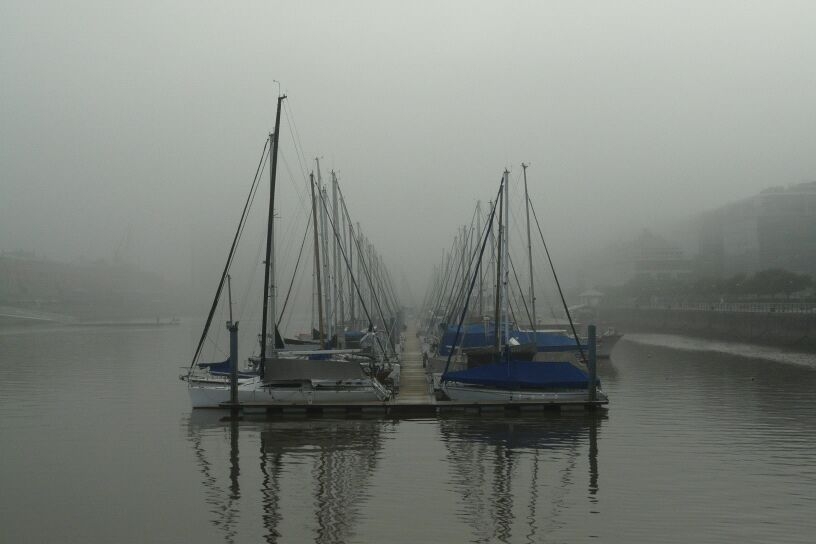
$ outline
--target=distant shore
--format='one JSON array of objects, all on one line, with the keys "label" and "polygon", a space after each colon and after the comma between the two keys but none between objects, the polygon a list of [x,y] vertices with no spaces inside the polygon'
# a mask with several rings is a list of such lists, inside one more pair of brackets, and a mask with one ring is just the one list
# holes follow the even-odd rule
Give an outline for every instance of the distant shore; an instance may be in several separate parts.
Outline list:
[{"label": "distant shore", "polygon": [[724,309],[715,311],[699,309],[642,307],[636,308],[610,307],[599,310],[599,315],[603,322],[613,323],[620,332],[664,333],[694,336],[709,339],[748,343],[816,353],[816,312],[742,311]]}]

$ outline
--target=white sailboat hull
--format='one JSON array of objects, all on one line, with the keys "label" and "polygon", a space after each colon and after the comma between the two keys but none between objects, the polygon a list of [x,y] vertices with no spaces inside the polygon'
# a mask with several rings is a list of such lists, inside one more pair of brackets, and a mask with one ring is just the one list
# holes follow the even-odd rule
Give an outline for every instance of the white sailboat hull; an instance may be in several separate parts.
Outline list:
[{"label": "white sailboat hull", "polygon": [[[451,400],[462,402],[504,402],[508,403],[529,402],[552,403],[556,404],[583,403],[588,402],[588,394],[586,390],[560,390],[556,391],[536,390],[527,390],[523,391],[467,385],[454,382],[442,383],[442,389]],[[606,400],[606,396],[598,390],[596,400]]]},{"label": "white sailboat hull", "polygon": [[[238,403],[256,403],[274,405],[300,405],[375,402],[386,400],[387,394],[382,387],[378,387],[369,380],[360,380],[355,383],[344,383],[315,381],[302,387],[283,387],[265,386],[257,379],[251,382],[238,384]],[[188,387],[192,408],[218,408],[230,401],[230,389],[228,385],[191,383]]]},{"label": "white sailboat hull", "polygon": [[[217,408],[222,404],[230,401],[230,385],[201,383],[189,383],[188,390],[193,408]],[[256,393],[265,393],[259,390],[257,382],[241,383],[238,387],[238,399],[239,403],[252,402],[256,401]]]}]

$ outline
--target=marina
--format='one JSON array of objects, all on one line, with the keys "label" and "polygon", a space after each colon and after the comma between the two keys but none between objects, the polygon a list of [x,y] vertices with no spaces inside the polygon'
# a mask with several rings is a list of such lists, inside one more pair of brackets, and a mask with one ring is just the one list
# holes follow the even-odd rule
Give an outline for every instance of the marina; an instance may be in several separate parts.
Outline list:
[{"label": "marina", "polygon": [[816,527],[816,104],[812,96],[816,50],[816,2],[386,2],[118,3],[5,0],[0,15],[0,252],[0,544],[307,544],[814,544]]},{"label": "marina", "polygon": [[423,368],[418,337],[413,334],[406,334],[406,351],[402,354],[399,393],[397,397],[384,402],[300,403],[241,402],[234,406],[228,402],[222,403],[219,408],[228,409],[237,409],[239,413],[258,415],[265,414],[272,416],[284,414],[289,415],[315,415],[330,414],[334,415],[377,414],[394,417],[425,417],[449,414],[476,414],[504,412],[533,412],[547,410],[574,409],[583,409],[592,410],[602,408],[607,402],[602,400],[589,400],[588,393],[584,394],[585,398],[578,401],[554,398],[545,402],[534,400],[515,400],[511,402],[488,400],[468,402],[445,400],[437,400]]},{"label": "marina", "polygon": [[[586,341],[579,337],[528,193],[526,164],[522,163],[529,289],[523,293],[514,267],[517,290],[510,284],[510,183],[510,172],[505,168],[498,192],[483,216],[478,203],[470,227],[462,227],[433,290],[437,292],[412,318],[417,328],[408,328],[405,311],[396,296],[391,275],[370,243],[366,242],[351,217],[334,170],[330,171],[331,191],[323,181],[319,158],[314,158],[314,169],[308,173],[308,193],[311,199],[306,225],[289,287],[280,310],[276,228],[277,168],[285,94],[278,94],[274,130],[267,139],[202,332],[187,372],[179,376],[187,385],[192,407],[270,414],[379,413],[398,416],[438,415],[450,412],[526,411],[565,407],[601,408],[609,403],[597,377],[598,339],[595,325],[588,325]],[[267,166],[269,190],[262,289],[262,313],[258,355],[253,354],[241,364],[238,320],[234,319],[231,274],[242,235]],[[530,214],[532,212],[571,333],[537,328]],[[311,334],[287,337],[281,327],[310,233],[313,245]],[[225,361],[201,361],[202,349],[210,337],[212,321],[219,307],[228,310],[229,356]],[[608,331],[599,337],[608,341],[603,356],[607,356],[620,336]],[[517,314],[521,312],[520,297],[531,329],[522,331]],[[495,269],[491,283],[485,283],[483,268]],[[485,305],[485,291],[495,293]],[[490,262],[484,256],[489,244]],[[567,356],[556,361],[555,353]],[[472,295],[478,279],[478,294]],[[439,327],[446,332],[438,339]]]}]

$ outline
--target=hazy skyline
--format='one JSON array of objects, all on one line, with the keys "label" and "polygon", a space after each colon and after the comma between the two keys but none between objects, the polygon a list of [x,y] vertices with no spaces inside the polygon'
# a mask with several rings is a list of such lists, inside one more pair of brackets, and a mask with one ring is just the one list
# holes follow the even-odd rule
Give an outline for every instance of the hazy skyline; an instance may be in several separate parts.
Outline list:
[{"label": "hazy skyline", "polygon": [[[375,2],[147,3],[143,4],[2,2],[0,16],[0,250],[29,249],[58,259],[111,258],[131,230],[133,258],[146,268],[179,279],[187,278],[195,250],[221,258],[226,252],[264,140],[274,123],[274,102],[281,82],[307,158],[321,156],[326,169],[338,169],[351,211],[394,270],[408,271],[417,298],[432,267],[479,199],[490,199],[506,166],[518,176],[521,161],[529,162],[530,187],[554,250],[564,255],[630,231],[675,221],[770,187],[816,179],[814,80],[816,76],[816,7],[810,2],[536,2],[511,4],[479,2]],[[286,126],[282,132],[281,190],[303,181]]]}]

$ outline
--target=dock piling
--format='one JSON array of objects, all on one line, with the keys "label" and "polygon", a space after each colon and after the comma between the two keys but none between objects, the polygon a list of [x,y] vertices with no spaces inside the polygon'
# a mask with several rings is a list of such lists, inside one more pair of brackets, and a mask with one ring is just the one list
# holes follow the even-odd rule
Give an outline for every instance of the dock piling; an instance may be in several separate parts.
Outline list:
[{"label": "dock piling", "polygon": [[597,378],[597,362],[596,339],[596,327],[593,323],[588,326],[588,368],[589,372],[588,389],[588,398],[589,402],[596,402]]},{"label": "dock piling", "polygon": [[230,403],[233,409],[236,409],[238,405],[238,387],[237,389],[238,380],[238,322],[229,321],[227,324],[227,328],[229,332],[230,340]]}]

